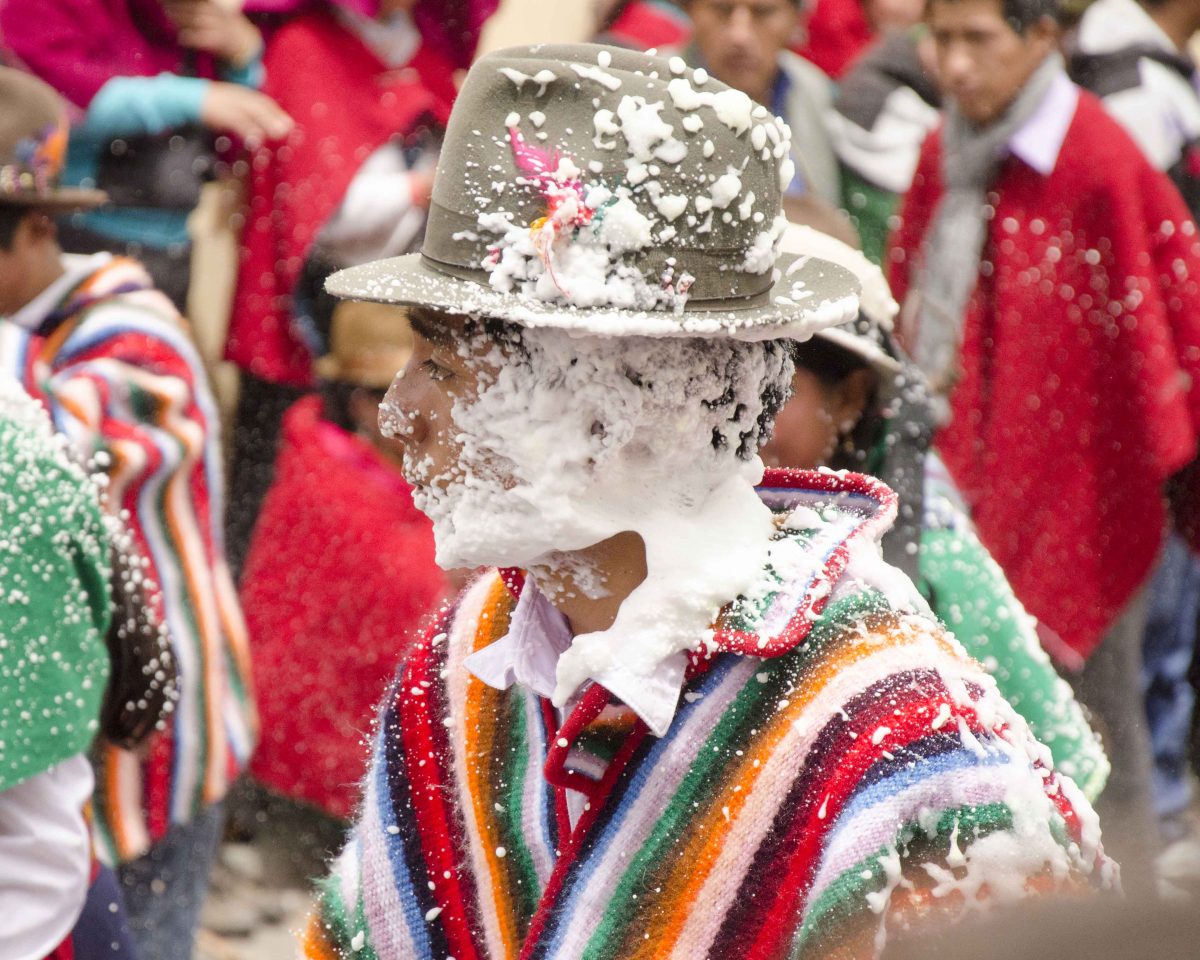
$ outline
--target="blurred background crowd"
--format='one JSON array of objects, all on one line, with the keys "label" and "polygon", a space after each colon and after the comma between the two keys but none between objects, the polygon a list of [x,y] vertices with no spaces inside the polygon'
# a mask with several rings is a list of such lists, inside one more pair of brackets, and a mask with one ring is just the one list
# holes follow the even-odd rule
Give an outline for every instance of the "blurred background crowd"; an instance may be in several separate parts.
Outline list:
[{"label": "blurred background crowd", "polygon": [[[1199,0],[525,0],[0,0],[0,302],[0,361],[104,482],[99,503],[125,526],[116,546],[93,543],[63,582],[105,608],[114,583],[133,584],[119,610],[81,619],[59,654],[76,665],[46,689],[51,707],[0,708],[0,838],[17,813],[50,832],[49,795],[85,808],[94,864],[75,893],[5,894],[5,883],[39,857],[0,858],[0,918],[37,900],[40,919],[0,937],[0,956],[181,958],[291,955],[289,930],[357,805],[374,710],[415,632],[463,581],[435,567],[429,523],[414,509],[392,445],[377,430],[376,407],[412,348],[403,317],[390,308],[332,300],[322,286],[334,270],[420,249],[443,128],[463,72],[480,52],[514,43],[587,40],[675,53],[767,106],[791,125],[797,172],[784,199],[787,217],[858,272],[866,290],[858,323],[797,347],[796,393],[763,457],[772,466],[852,468],[879,475],[901,493],[902,513],[884,554],[908,573],[1098,808],[1127,885],[1182,899],[1200,892],[1200,844],[1193,804],[1200,569],[1197,548],[1200,339],[1200,79],[1192,53]],[[70,718],[62,702],[105,660],[110,690],[166,670],[170,696],[129,693],[143,723],[103,723],[98,689]],[[2,699],[23,703],[46,677],[0,648]],[[29,515],[7,472],[0,490],[12,522]],[[46,889],[67,890],[65,867],[44,864]],[[29,625],[10,610],[0,617],[11,637]],[[56,188],[29,199],[43,176]]]}]

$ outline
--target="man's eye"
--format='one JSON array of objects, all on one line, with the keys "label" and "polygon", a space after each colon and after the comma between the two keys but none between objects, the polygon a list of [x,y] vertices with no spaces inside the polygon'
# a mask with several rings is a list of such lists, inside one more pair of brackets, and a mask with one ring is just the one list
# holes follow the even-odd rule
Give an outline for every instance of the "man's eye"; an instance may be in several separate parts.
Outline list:
[{"label": "man's eye", "polygon": [[448,379],[454,375],[452,371],[442,366],[432,359],[427,359],[420,364],[432,381],[442,381]]}]

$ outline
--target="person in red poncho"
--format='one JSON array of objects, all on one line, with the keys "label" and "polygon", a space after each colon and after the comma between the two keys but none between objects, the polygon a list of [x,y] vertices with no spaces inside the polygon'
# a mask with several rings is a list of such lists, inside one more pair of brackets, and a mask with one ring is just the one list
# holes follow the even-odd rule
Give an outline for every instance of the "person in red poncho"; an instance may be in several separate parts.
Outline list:
[{"label": "person in red poncho", "polygon": [[[230,559],[237,573],[270,477],[282,412],[314,386],[312,360],[323,353],[331,308],[323,293],[323,279],[336,269],[414,249],[421,239],[440,134],[454,95],[453,71],[468,66],[482,26],[498,0],[340,0],[308,6],[271,35],[264,57],[267,91],[295,118],[296,128],[284,144],[258,152],[251,161],[241,263],[224,356],[243,372],[233,440],[229,529]],[[278,0],[258,0],[250,9],[280,11]]]},{"label": "person in red poncho", "polygon": [[937,438],[940,452],[969,503],[981,538],[1007,574],[1020,600],[1040,620],[1045,644],[1075,675],[1076,693],[1107,729],[1113,772],[1099,808],[1128,879],[1136,881],[1156,836],[1148,800],[1150,752],[1137,688],[1145,590],[1168,526],[1165,484],[1194,458],[1200,409],[1200,304],[1200,251],[1195,224],[1169,178],[1153,168],[1099,102],[1067,80],[1056,44],[1053,0],[933,0],[927,10],[949,107],[943,125],[926,141],[890,255],[891,282],[904,307],[903,328],[909,348],[943,397],[946,419]]},{"label": "person in red poncho", "polygon": [[[368,304],[343,302],[335,313],[331,351],[316,364],[322,380],[321,395],[302,398],[285,415],[274,482],[266,497],[250,547],[241,588],[259,681],[257,699],[264,732],[250,767],[253,777],[276,796],[267,805],[274,816],[319,838],[338,829],[324,819],[348,820],[357,804],[368,752],[363,746],[372,713],[404,653],[407,639],[447,592],[447,578],[435,564],[431,524],[412,504],[410,489],[401,473],[394,444],[378,433],[378,404],[397,370],[402,369],[412,348],[412,336],[402,310]],[[277,801],[280,796],[294,802],[292,810]],[[295,837],[283,843],[291,851]]]},{"label": "person in red poncho", "polygon": [[690,36],[690,22],[681,8],[668,0],[606,0],[599,4],[600,25],[594,42],[623,46],[638,50],[659,49],[682,46]]}]

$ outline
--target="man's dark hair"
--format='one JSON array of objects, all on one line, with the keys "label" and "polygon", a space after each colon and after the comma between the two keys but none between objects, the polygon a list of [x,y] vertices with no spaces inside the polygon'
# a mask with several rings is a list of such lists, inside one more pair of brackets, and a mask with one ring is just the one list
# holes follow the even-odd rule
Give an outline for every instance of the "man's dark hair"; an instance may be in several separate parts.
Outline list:
[{"label": "man's dark hair", "polygon": [[[629,0],[617,5],[613,13],[611,13],[607,19],[609,25],[614,22],[620,14],[629,4]],[[681,6],[685,11],[692,7],[696,0],[678,0],[677,5]],[[803,0],[786,0],[793,7],[800,8]]]},{"label": "man's dark hair", "polygon": [[[824,390],[833,390],[856,370],[872,370],[871,365],[859,355],[827,340],[815,337],[804,342],[792,342],[791,353],[796,368],[805,370],[815,376]],[[829,466],[835,469],[847,469],[863,472],[868,466],[868,461],[886,426],[886,420],[879,404],[878,377],[860,419],[836,450]]]},{"label": "man's dark hair", "polygon": [[[1048,17],[1057,23],[1061,21],[1061,0],[997,0],[1003,18],[1015,32],[1022,35],[1044,18]],[[955,0],[926,0],[926,12],[936,2],[951,3]]]},{"label": "man's dark hair", "polygon": [[363,386],[343,381],[323,380],[320,384],[320,394],[322,401],[322,418],[352,434],[359,428],[351,411],[351,402],[356,392],[361,391],[367,394],[376,407],[381,403],[386,393],[385,389]]},{"label": "man's dark hair", "polygon": [[22,220],[28,215],[33,212],[32,208],[23,206],[0,204],[0,249],[7,250],[11,248],[14,236]]}]

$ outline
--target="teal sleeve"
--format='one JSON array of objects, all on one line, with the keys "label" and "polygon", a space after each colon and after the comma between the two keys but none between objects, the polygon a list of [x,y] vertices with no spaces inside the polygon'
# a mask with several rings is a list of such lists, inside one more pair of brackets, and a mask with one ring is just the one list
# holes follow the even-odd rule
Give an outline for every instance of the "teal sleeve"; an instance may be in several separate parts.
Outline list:
[{"label": "teal sleeve", "polygon": [[167,73],[149,77],[113,77],[103,86],[93,99],[82,122],[77,129],[77,134],[87,139],[101,141],[141,134],[155,134],[200,121],[203,103],[211,81]]},{"label": "teal sleeve", "polygon": [[254,89],[260,89],[265,79],[265,71],[263,65],[263,48],[260,47],[259,51],[250,61],[239,67],[226,64],[220,72],[220,77],[223,81],[234,83]]},{"label": "teal sleeve", "polygon": [[98,730],[98,716],[110,666],[104,637],[110,619],[108,552],[97,491],[78,469],[71,466],[44,431],[7,416],[0,401],[0,582],[4,593],[0,608],[0,791],[6,790],[87,749]]},{"label": "teal sleeve", "polygon": [[1017,599],[1000,568],[969,528],[927,528],[923,531],[919,561],[920,588],[936,614],[952,631],[969,654],[981,663],[996,681],[1000,692],[1029,725],[1035,737],[1050,749],[1056,768],[1073,779],[1090,801],[1096,800],[1107,778],[1109,765],[1099,739],[1088,724],[1067,683],[1059,677],[1037,638],[1034,622]]}]

